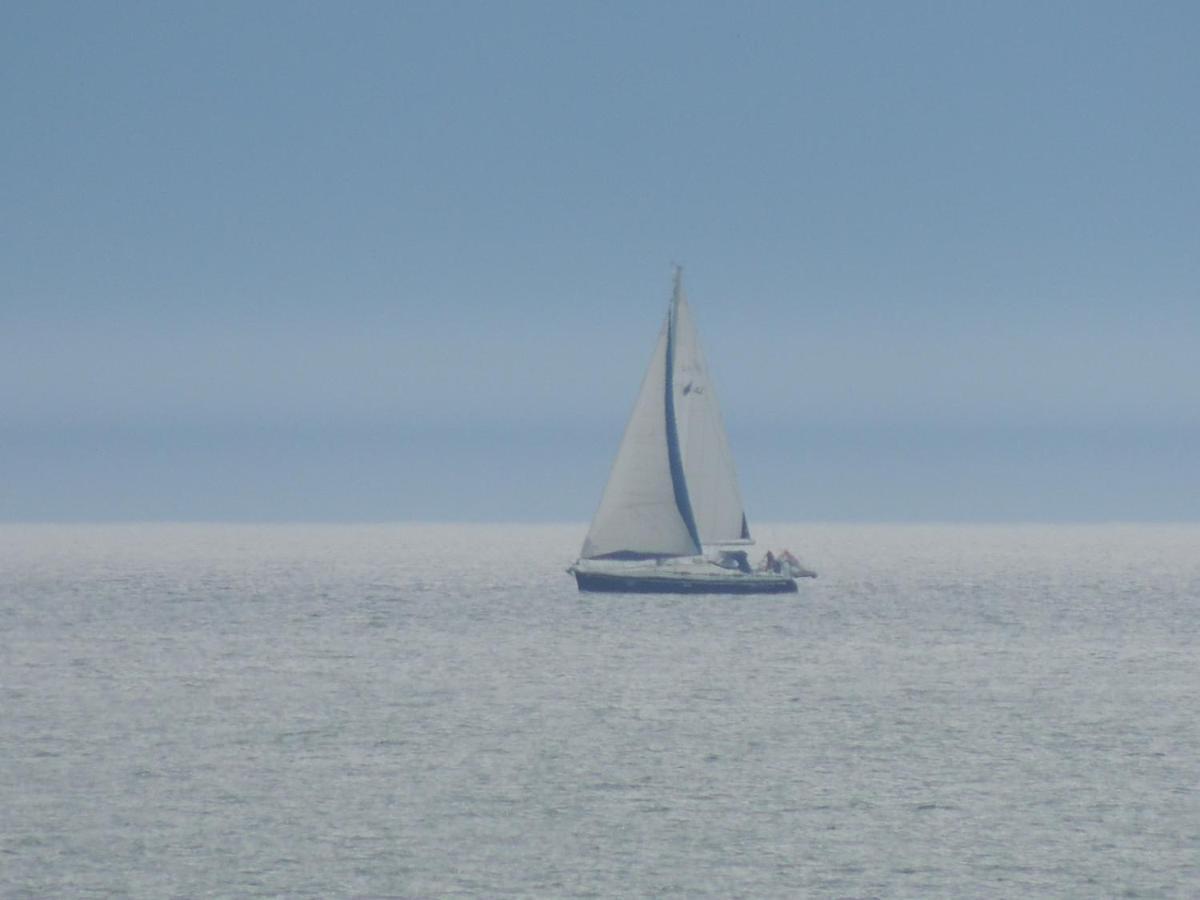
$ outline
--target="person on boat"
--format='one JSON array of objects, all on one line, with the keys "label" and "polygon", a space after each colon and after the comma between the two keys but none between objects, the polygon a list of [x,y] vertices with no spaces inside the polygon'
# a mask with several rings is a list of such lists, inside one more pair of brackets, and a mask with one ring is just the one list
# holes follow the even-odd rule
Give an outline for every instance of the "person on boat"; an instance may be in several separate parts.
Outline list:
[{"label": "person on boat", "polygon": [[770,572],[778,573],[780,569],[779,563],[772,551],[768,550],[764,560],[765,566],[767,571]]}]

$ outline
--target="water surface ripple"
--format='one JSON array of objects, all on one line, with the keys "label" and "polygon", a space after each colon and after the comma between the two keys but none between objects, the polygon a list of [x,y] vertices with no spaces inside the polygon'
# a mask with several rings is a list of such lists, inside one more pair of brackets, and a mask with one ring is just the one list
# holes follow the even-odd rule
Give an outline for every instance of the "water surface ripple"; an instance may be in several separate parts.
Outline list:
[{"label": "water surface ripple", "polygon": [[1200,526],[779,526],[760,528],[760,545],[790,546],[822,573],[796,596],[748,598],[580,595],[564,571],[582,539],[582,526],[0,526],[0,896],[797,897],[1073,896],[1183,897],[1200,896]]}]

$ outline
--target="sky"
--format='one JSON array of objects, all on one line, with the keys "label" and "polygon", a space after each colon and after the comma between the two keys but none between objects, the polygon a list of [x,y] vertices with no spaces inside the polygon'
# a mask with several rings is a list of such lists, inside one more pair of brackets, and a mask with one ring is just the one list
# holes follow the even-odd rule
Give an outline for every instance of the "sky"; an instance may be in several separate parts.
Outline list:
[{"label": "sky", "polygon": [[672,264],[678,261],[715,377],[751,520],[1024,521],[1197,520],[1200,498],[1200,5],[1186,2],[727,3],[3,3],[0,24],[0,520],[586,521],[594,510],[669,299]]}]

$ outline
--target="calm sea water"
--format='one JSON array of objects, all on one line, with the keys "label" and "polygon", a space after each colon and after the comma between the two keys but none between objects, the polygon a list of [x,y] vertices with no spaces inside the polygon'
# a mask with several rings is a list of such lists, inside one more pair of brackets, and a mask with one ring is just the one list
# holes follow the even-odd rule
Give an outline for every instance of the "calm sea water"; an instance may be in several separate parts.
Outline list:
[{"label": "calm sea water", "polygon": [[760,548],[789,546],[823,575],[793,597],[581,596],[563,570],[576,554],[583,527],[145,525],[0,527],[0,896],[796,897],[1200,896],[1200,527],[919,527],[781,526],[759,529]]}]

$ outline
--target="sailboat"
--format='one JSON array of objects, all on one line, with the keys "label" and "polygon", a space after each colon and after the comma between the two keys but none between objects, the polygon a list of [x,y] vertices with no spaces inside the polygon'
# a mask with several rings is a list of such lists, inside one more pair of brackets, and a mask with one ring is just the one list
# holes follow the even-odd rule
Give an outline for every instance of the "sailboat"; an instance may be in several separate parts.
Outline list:
[{"label": "sailboat", "polygon": [[814,576],[787,553],[783,563],[768,553],[768,563],[757,572],[750,567],[745,547],[753,544],[743,507],[727,437],[692,315],[682,290],[682,271],[677,266],[669,307],[600,503],[578,559],[569,569],[581,591],[656,593],[796,593],[796,577]]}]

